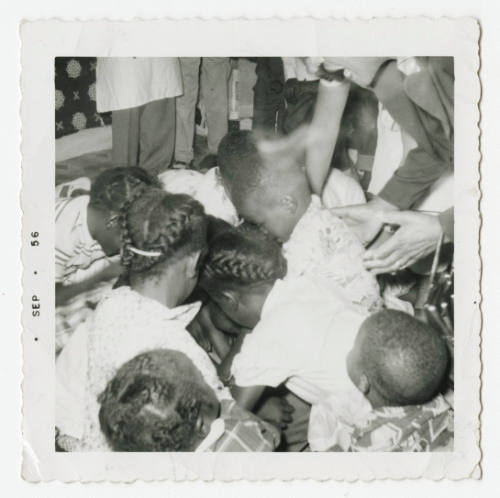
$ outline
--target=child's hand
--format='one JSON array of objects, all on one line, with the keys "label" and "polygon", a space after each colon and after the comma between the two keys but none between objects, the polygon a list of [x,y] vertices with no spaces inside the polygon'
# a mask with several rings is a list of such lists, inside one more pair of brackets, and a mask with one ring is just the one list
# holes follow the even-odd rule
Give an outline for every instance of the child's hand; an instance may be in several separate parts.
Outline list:
[{"label": "child's hand", "polygon": [[284,398],[278,397],[269,397],[261,406],[257,413],[258,416],[263,420],[270,423],[279,429],[283,430],[292,422],[294,409]]},{"label": "child's hand", "polygon": [[104,268],[100,274],[100,278],[103,280],[108,280],[119,277],[123,271],[123,267],[121,266],[119,262],[115,261],[108,266]]}]

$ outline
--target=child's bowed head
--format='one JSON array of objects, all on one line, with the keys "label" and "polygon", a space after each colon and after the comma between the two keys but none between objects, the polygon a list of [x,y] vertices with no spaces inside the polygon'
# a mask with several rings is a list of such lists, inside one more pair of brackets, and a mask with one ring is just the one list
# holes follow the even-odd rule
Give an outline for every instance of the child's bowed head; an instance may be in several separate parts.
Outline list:
[{"label": "child's bowed head", "polygon": [[434,328],[401,311],[385,310],[369,316],[362,324],[358,332],[354,346],[347,358],[348,373],[351,379],[371,403],[373,407],[416,405],[430,401],[439,391],[442,386],[448,369],[449,355],[445,342]]},{"label": "child's bowed head", "polygon": [[120,232],[118,224],[118,215],[124,204],[148,188],[161,188],[161,184],[158,179],[139,167],[117,167],[105,171],[98,175],[92,183],[88,208],[88,227],[92,237],[100,244],[104,252],[109,256],[117,254],[120,248]]},{"label": "child's bowed head", "polygon": [[211,423],[219,416],[220,405],[213,390],[207,385],[200,372],[186,355],[178,351],[163,349],[158,349],[138,355],[122,365],[99,398],[101,405],[99,416],[101,428],[114,451],[160,452],[167,451],[194,451],[210,431]]},{"label": "child's bowed head", "polygon": [[293,229],[310,202],[311,191],[304,171],[305,159],[305,150],[304,141],[295,136],[271,141],[262,141],[254,132],[243,130],[229,133],[222,139],[218,149],[218,157],[220,173],[227,192],[240,216],[248,221],[264,227],[276,237],[283,241],[288,239]]}]

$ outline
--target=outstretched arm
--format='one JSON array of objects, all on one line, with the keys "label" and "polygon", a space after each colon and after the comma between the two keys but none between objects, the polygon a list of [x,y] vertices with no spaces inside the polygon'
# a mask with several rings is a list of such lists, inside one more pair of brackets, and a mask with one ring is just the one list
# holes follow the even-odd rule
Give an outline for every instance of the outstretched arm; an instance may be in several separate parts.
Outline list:
[{"label": "outstretched arm", "polygon": [[327,177],[330,169],[330,164],[338,137],[342,117],[348,96],[350,84],[346,82],[326,82],[321,80],[319,85],[318,94],[310,129],[310,138],[306,153],[306,173],[313,193],[321,195]]}]

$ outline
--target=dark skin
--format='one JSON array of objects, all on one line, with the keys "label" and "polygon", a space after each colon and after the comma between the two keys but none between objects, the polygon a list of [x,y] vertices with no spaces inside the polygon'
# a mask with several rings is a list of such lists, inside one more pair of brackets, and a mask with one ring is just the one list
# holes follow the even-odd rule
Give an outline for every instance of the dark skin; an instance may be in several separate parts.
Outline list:
[{"label": "dark skin", "polygon": [[[221,379],[229,379],[231,374],[231,366],[234,358],[239,352],[245,337],[259,320],[262,307],[269,290],[272,286],[265,284],[266,292],[260,292],[257,287],[248,292],[248,296],[234,295],[235,291],[219,293],[219,300],[210,306],[210,317],[211,327],[215,327],[214,322],[228,330],[230,334],[238,333],[228,352],[224,355],[221,363],[218,367],[218,374]],[[255,413],[261,418],[281,429],[285,429],[292,420],[293,407],[281,397],[273,396],[262,399],[267,386],[252,386],[248,387],[232,386],[231,391],[234,398],[240,406]]]}]

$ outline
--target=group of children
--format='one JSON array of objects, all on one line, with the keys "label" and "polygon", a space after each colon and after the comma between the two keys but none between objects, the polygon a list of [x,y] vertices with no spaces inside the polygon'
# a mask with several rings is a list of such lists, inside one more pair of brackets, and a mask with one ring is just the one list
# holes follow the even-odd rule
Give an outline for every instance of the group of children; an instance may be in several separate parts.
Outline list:
[{"label": "group of children", "polygon": [[356,182],[335,169],[325,184],[321,198],[313,194],[306,175],[301,141],[260,142],[250,130],[228,133],[218,148],[218,166],[205,174],[192,171],[169,171],[154,179],[139,168],[116,168],[99,175],[89,189],[68,186],[57,202],[56,231],[56,299],[58,316],[72,315],[67,310],[80,291],[95,288],[96,283],[108,282],[95,309],[82,315],[58,331],[56,423],[57,446],[64,451],[199,451],[350,450],[350,433],[374,409],[387,406],[419,405],[431,400],[441,391],[449,365],[447,345],[434,329],[383,300],[376,278],[362,266],[363,244],[342,220],[332,214],[328,208],[359,202],[364,194]]}]

